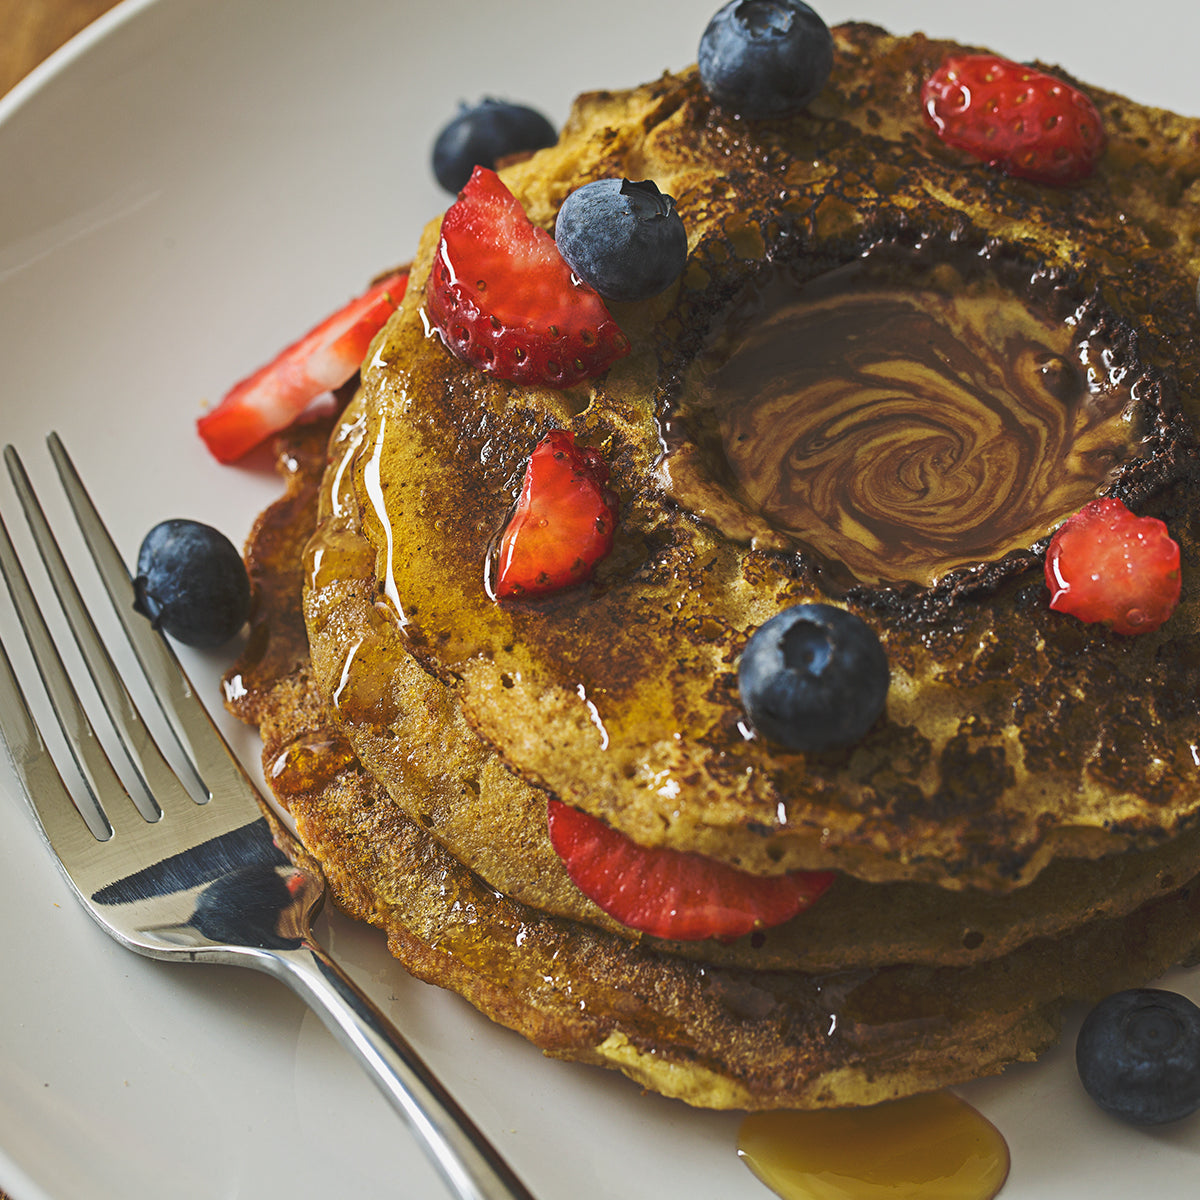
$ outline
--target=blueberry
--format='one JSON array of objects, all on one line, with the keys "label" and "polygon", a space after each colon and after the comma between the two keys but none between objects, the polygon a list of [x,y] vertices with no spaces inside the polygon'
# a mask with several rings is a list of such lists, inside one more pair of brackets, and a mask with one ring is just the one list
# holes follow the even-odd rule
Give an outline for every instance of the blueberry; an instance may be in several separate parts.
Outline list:
[{"label": "blueberry", "polygon": [[152,624],[188,646],[211,649],[232,639],[244,625],[250,610],[250,587],[246,569],[239,552],[225,535],[210,526],[192,520],[174,519],[157,524],[144,538],[138,554],[134,609],[151,619]]},{"label": "blueberry", "polygon": [[733,0],[715,14],[700,40],[698,63],[701,82],[714,101],[749,118],[782,116],[804,108],[821,92],[832,70],[833,39],[823,19],[801,0]]},{"label": "blueberry", "polygon": [[738,682],[743,707],[755,727],[768,738],[792,750],[815,751],[851,744],[861,739],[883,711],[889,683],[889,667],[884,649],[873,630],[854,614],[834,606],[813,603],[790,607],[764,623],[750,638],[738,666]]},{"label": "blueberry", "polygon": [[1081,1082],[1092,1099],[1107,1112],[1134,1124],[1149,1125],[1175,1121],[1200,1108],[1200,1009],[1183,995],[1158,989],[1132,989],[1111,995],[1099,1003],[1086,1018],[1076,1041],[1076,1063]]},{"label": "blueberry", "polygon": [[687,235],[672,198],[661,192],[653,182],[610,178],[592,182],[571,193],[562,205],[554,226],[557,247],[575,274],[608,300],[626,301],[646,299],[663,291],[682,273],[687,257]]},{"label": "blueberry", "polygon": [[439,185],[449,192],[458,193],[467,183],[476,164],[493,169],[498,160],[517,153],[529,152],[553,145],[557,140],[557,132],[547,118],[532,108],[484,97],[475,107],[461,106],[458,115],[443,128],[435,141],[432,152],[432,169]]}]

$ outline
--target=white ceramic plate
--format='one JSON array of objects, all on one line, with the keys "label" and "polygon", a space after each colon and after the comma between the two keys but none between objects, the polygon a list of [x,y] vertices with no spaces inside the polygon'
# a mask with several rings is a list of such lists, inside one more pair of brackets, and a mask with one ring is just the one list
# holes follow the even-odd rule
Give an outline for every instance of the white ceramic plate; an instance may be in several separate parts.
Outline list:
[{"label": "white ceramic plate", "polygon": [[[266,468],[219,468],[194,437],[193,419],[231,383],[360,287],[378,268],[408,258],[421,223],[445,205],[426,168],[429,139],[459,99],[496,94],[535,103],[560,120],[576,90],[634,83],[690,61],[714,1],[482,4],[473,0],[164,0],[123,5],[67,47],[0,104],[0,434],[19,448],[47,497],[54,495],[42,435],[60,430],[128,557],[153,522],[177,514],[209,520],[239,540],[278,486]],[[4,930],[0,1011],[0,1183],[19,1200],[120,1200],[317,1195],[439,1197],[441,1187],[400,1123],[315,1020],[274,983],[233,969],[171,967],[126,954],[100,934],[68,896],[4,767],[0,769],[0,921]],[[406,1031],[539,1197],[747,1200],[767,1193],[734,1157],[737,1115],[702,1113],[650,1096],[610,1073],[552,1062],[454,997],[407,979],[372,932],[332,917],[323,930],[334,951]],[[823,5],[826,19],[868,18],[902,33],[919,29],[1065,65],[1077,75],[1163,106],[1200,113],[1200,11],[1191,3],[1092,4],[1014,0],[1002,5],[867,0]],[[1068,1048],[1000,1080],[965,1089],[1009,1138],[1014,1162],[1005,1200],[1070,1200],[1193,1195],[1200,1152],[1200,1124],[1147,1133],[1116,1127],[1080,1098]],[[195,681],[218,708],[221,657],[187,656]],[[244,759],[257,772],[255,739],[221,716]],[[11,611],[0,603],[0,630],[13,646]],[[1174,981],[1200,999],[1196,977]]]}]

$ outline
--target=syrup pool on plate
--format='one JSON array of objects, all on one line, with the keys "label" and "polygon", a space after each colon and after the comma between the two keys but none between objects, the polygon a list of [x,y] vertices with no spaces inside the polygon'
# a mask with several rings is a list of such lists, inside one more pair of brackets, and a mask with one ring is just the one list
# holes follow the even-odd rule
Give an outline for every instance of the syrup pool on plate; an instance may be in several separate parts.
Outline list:
[{"label": "syrup pool on plate", "polygon": [[753,1173],[785,1200],[992,1200],[1009,1174],[1009,1150],[1000,1132],[975,1109],[949,1092],[934,1092],[866,1108],[807,1111],[770,1111],[748,1114],[739,1130],[738,1153]]}]

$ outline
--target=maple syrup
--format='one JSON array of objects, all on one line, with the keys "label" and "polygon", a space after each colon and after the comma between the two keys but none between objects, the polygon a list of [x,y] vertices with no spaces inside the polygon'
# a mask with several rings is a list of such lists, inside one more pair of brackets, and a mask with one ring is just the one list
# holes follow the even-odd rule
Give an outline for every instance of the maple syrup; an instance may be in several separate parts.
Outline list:
[{"label": "maple syrup", "polygon": [[355,762],[355,753],[349,742],[340,735],[327,730],[312,735],[300,737],[283,748],[268,766],[267,773],[273,790],[282,803],[287,804],[287,798],[302,792],[314,791],[331,780],[341,771]]},{"label": "maple syrup", "polygon": [[975,1109],[949,1092],[934,1092],[866,1108],[810,1111],[772,1111],[749,1114],[741,1125],[737,1153],[758,1178],[785,1200],[989,1200],[1001,1189],[1009,1170],[1009,1149],[1000,1132]]}]

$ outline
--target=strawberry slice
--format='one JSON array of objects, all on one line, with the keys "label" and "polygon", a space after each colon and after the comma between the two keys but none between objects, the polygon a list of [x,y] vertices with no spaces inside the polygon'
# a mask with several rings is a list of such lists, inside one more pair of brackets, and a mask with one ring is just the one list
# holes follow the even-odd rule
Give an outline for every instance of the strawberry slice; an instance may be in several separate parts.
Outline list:
[{"label": "strawberry slice", "polygon": [[501,536],[497,561],[495,591],[498,598],[539,596],[566,588],[587,580],[596,564],[611,551],[617,518],[617,498],[607,485],[609,471],[601,455],[594,449],[577,447],[572,432],[555,430],[540,441],[528,462],[518,503]]},{"label": "strawberry slice", "polygon": [[1167,621],[1177,607],[1181,592],[1180,547],[1159,518],[1135,516],[1118,498],[1100,498],[1084,506],[1058,529],[1049,544],[1045,564],[1045,579],[1051,593],[1050,608],[1070,614],[1087,623],[1103,623],[1124,636],[1154,631]]},{"label": "strawberry slice", "polygon": [[440,241],[427,285],[427,314],[448,348],[460,358],[502,379],[565,388],[601,373],[630,350],[629,343],[594,290],[575,277],[558,250],[551,235],[531,222],[520,204],[492,169],[478,167],[443,219]]},{"label": "strawberry slice", "polygon": [[234,386],[217,407],[197,421],[197,429],[214,456],[223,463],[233,463],[272,434],[286,428],[317,397],[346,383],[359,368],[371,341],[403,298],[408,278],[407,272],[397,272],[382,280],[283,350],[275,359]]},{"label": "strawberry slice", "polygon": [[777,876],[755,876],[697,854],[670,849],[642,847],[594,817],[551,798],[547,805],[550,840],[576,886],[603,910],[625,925],[653,936],[676,940],[729,939],[782,923],[811,906],[832,883],[834,872],[797,871]]},{"label": "strawberry slice", "polygon": [[1090,98],[1062,80],[1038,70],[987,53],[950,56],[923,84],[922,101],[928,120],[945,143],[962,150],[1015,177],[1055,185],[1076,184],[1091,174],[1107,146],[1101,116]]}]

